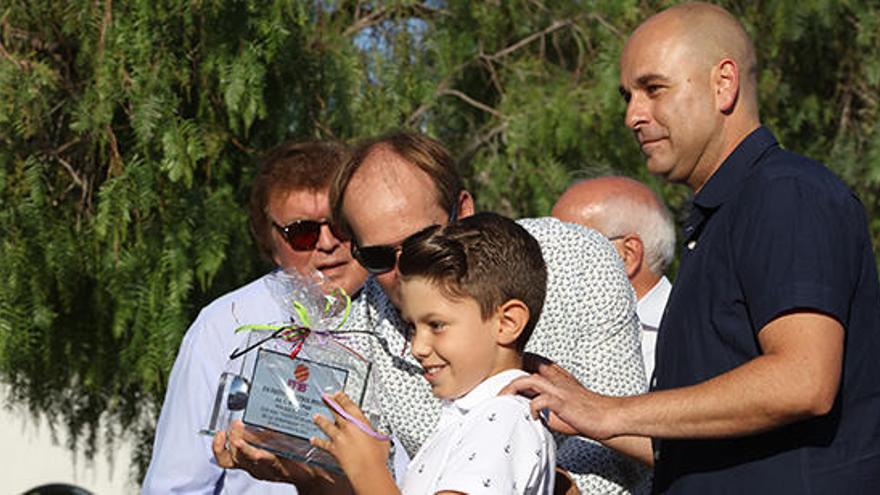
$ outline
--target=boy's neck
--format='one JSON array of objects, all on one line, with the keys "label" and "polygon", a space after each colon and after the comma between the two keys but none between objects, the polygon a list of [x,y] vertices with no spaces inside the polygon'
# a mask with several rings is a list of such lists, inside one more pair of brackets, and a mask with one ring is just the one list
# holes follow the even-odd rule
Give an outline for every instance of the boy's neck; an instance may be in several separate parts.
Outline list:
[{"label": "boy's neck", "polygon": [[522,369],[522,353],[511,350],[504,352],[499,358],[496,365],[488,375],[483,379],[485,380],[504,371],[515,369]]}]

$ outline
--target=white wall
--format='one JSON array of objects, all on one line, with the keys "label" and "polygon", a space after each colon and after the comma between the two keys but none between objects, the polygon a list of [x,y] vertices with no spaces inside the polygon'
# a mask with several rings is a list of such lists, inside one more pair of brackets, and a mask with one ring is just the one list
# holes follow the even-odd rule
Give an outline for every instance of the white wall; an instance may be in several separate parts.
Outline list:
[{"label": "white wall", "polygon": [[[39,424],[20,408],[9,409],[0,402],[0,472],[4,473],[1,491],[5,494],[20,494],[26,490],[47,483],[66,483],[73,484],[99,495],[131,494],[138,493],[138,486],[129,482],[129,465],[132,450],[130,442],[116,442],[112,456],[115,464],[111,467],[107,460],[107,450],[100,446],[93,463],[87,463],[82,455],[75,459],[72,453],[64,447],[65,438],[59,429],[58,435],[59,445],[52,445],[50,431],[44,419]],[[0,401],[5,400],[8,396],[4,387],[0,387]]]}]

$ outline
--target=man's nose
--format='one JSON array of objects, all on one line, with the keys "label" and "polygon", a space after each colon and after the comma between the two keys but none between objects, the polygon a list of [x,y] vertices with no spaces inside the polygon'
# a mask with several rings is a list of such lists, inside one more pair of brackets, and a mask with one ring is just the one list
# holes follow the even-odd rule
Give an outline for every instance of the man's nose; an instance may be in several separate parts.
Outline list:
[{"label": "man's nose", "polygon": [[626,108],[625,119],[625,125],[632,130],[637,130],[642,125],[650,121],[647,100],[648,99],[638,93],[633,93],[631,96]]},{"label": "man's nose", "polygon": [[343,241],[336,236],[329,224],[323,224],[320,228],[319,237],[317,247],[320,250],[329,252],[335,250]]}]

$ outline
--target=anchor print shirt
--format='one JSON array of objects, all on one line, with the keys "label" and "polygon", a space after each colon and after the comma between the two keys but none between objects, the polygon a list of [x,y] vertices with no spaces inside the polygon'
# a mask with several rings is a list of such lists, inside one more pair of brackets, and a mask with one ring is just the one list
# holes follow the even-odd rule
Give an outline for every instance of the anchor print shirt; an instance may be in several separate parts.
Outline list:
[{"label": "anchor print shirt", "polygon": [[498,392],[511,381],[527,374],[520,370],[507,370],[486,379],[465,395],[453,401],[443,401],[438,425],[409,464],[401,486],[404,495],[434,494],[441,491],[457,491],[469,494],[552,494],[555,468],[555,446],[552,436],[540,422],[531,418],[528,400],[517,396],[497,396]]},{"label": "anchor print shirt", "polygon": [[[635,294],[627,278],[619,255],[608,240],[596,232],[579,225],[563,223],[553,217],[517,220],[539,241],[548,272],[546,297],[540,317],[525,350],[552,360],[571,373],[587,388],[598,393],[616,396],[636,395],[647,390],[641,348],[641,330],[636,313]],[[351,316],[342,330],[368,331],[368,335],[356,333],[346,337],[372,364],[382,391],[380,405],[382,417],[381,428],[394,434],[411,459],[418,452],[438,423],[442,401],[433,396],[421,368],[411,353],[406,324],[372,275],[351,307]],[[650,487],[649,470],[639,462],[591,440],[577,436],[559,436],[556,445],[556,463],[571,475],[581,492],[614,495],[641,493],[645,484]]]}]

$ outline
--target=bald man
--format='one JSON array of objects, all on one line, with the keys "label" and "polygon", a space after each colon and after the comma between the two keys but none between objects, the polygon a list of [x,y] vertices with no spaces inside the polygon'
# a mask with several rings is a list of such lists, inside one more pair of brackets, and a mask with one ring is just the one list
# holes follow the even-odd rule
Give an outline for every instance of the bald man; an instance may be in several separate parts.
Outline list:
[{"label": "bald man", "polygon": [[675,232],[673,219],[665,205],[652,190],[640,182],[626,177],[610,176],[579,181],[569,187],[559,198],[553,208],[551,215],[563,221],[584,225],[601,233],[613,243],[623,261],[626,273],[637,297],[637,312],[642,328],[642,352],[646,375],[649,380],[654,368],[657,333],[672,286],[664,273],[675,255]]},{"label": "bald man", "polygon": [[738,21],[722,8],[700,2],[678,5],[649,18],[629,37],[621,56],[620,91],[627,104],[625,120],[641,146],[649,171],[694,189],[693,207],[684,229],[685,238],[677,277],[659,333],[654,385],[650,393],[619,399],[587,391],[557,365],[542,365],[537,374],[512,383],[508,391],[531,393],[533,411],[551,409],[549,424],[556,429],[593,438],[654,465],[655,493],[870,493],[880,486],[880,287],[865,211],[851,191],[822,164],[781,149],[770,131],[760,124],[757,101],[756,58],[750,39]]}]

